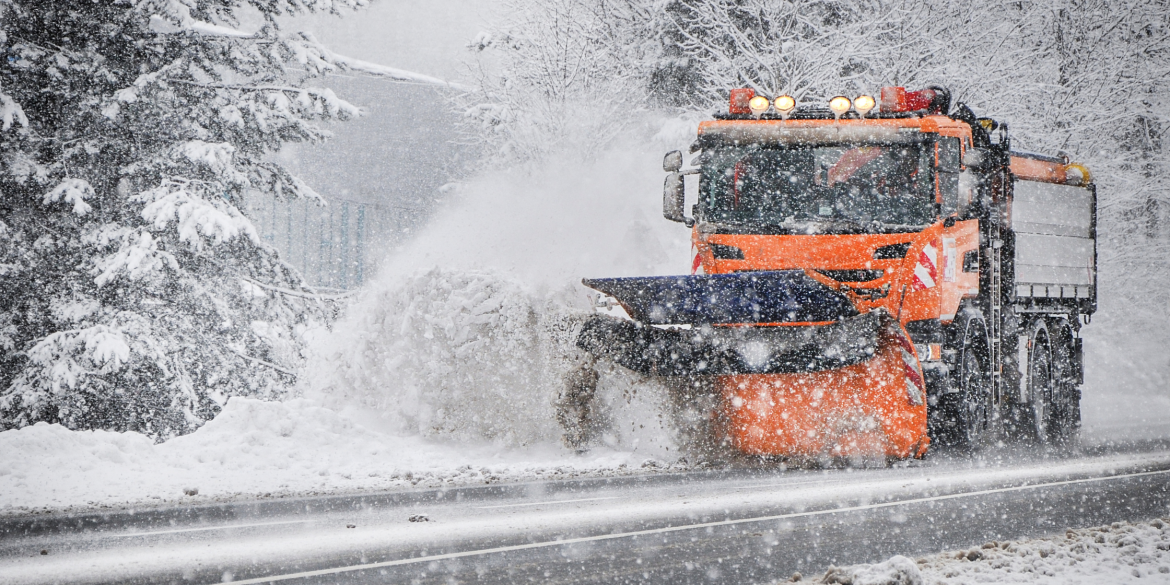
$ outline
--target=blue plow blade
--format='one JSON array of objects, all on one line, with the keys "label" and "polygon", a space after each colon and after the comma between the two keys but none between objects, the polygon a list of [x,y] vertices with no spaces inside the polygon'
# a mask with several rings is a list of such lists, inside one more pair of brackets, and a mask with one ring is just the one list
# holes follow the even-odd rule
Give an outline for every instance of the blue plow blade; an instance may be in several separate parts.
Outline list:
[{"label": "blue plow blade", "polygon": [[739,324],[833,322],[858,315],[858,311],[845,295],[810,278],[801,270],[784,270],[705,275],[583,279],[583,284],[617,299],[636,321],[648,324]]}]

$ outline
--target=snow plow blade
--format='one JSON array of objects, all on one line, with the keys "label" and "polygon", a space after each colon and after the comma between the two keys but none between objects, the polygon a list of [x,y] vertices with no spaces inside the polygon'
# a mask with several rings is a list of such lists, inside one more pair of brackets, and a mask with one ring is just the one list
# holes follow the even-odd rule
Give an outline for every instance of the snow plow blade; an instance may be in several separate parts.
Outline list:
[{"label": "snow plow blade", "polygon": [[[583,279],[585,285],[615,297],[635,321],[595,314],[585,322],[577,338],[577,345],[598,357],[608,359],[639,373],[664,376],[719,375],[808,372],[844,367],[867,360],[875,355],[880,319],[879,313],[861,315],[844,295],[812,279],[799,270],[702,275],[597,279]],[[651,325],[686,325],[690,328],[659,328]]]},{"label": "snow plow blade", "polygon": [[577,345],[597,357],[607,359],[642,374],[664,376],[756,374],[812,372],[840,368],[864,362],[876,354],[883,313],[871,312],[828,324],[762,327],[713,327],[708,325],[686,329],[663,329],[604,315],[595,315],[586,320],[577,338]]},{"label": "snow plow blade", "polygon": [[583,280],[584,284],[615,297],[634,320],[594,314],[583,322],[575,343],[597,358],[608,360],[641,374],[666,377],[707,376],[720,405],[715,416],[728,443],[744,454],[787,457],[900,458],[923,456],[927,448],[925,386],[915,351],[903,326],[881,308],[860,315],[847,297],[795,270],[714,275]]},{"label": "snow plow blade", "polygon": [[648,324],[748,324],[823,323],[857,315],[857,311],[846,296],[810,278],[802,270],[785,270],[706,275],[584,279],[582,284],[616,298],[634,320]]}]

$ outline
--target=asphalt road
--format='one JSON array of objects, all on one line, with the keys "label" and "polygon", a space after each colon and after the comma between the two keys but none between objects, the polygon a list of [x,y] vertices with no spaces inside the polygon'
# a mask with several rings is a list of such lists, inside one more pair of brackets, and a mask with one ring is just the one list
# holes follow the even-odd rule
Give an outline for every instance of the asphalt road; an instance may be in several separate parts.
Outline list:
[{"label": "asphalt road", "polygon": [[785,579],[797,571],[817,575],[829,566],[879,561],[895,554],[916,555],[1114,522],[1167,516],[1170,504],[1170,450],[1154,446],[1129,452],[1098,451],[1073,457],[939,459],[890,469],[779,470],[724,470],[630,478],[547,482],[353,496],[295,499],[60,517],[0,518],[0,583],[214,583],[229,580],[248,583],[762,583]]}]

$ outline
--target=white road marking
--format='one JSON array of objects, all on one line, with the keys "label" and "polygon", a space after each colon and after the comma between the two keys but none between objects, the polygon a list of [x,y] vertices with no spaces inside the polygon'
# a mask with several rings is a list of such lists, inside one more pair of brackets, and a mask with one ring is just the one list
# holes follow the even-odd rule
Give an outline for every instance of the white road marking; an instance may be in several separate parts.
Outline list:
[{"label": "white road marking", "polygon": [[531,506],[554,504],[559,504],[581,502],[617,499],[621,498],[617,496],[611,497],[602,497],[578,499],[566,500],[553,500],[537,502],[514,504],[486,506],[479,506],[478,509],[489,509]]},{"label": "white road marking", "polygon": [[888,502],[797,513],[774,515],[673,526],[660,528],[507,546],[354,565],[234,581],[234,585],[253,585],[381,568],[475,556],[568,545],[573,544],[725,526],[878,509],[914,504],[1067,485],[1071,485],[1164,474],[1170,474],[1170,470],[1159,470],[1081,479],[1032,484]]},{"label": "white road marking", "polygon": [[201,531],[221,530],[278,525],[301,524],[311,522],[308,520],[298,520],[296,521],[285,521],[245,524],[240,524],[192,528],[142,532],[115,534],[104,534],[103,537],[113,538],[114,537],[126,537],[149,536],[165,534],[183,533]]},{"label": "white road marking", "polygon": [[834,479],[830,480],[816,480],[789,482],[779,482],[768,484],[764,484],[734,487],[730,489],[737,490],[762,489],[774,488],[772,489],[783,488],[797,485],[816,484],[834,485],[849,481],[845,479]]}]

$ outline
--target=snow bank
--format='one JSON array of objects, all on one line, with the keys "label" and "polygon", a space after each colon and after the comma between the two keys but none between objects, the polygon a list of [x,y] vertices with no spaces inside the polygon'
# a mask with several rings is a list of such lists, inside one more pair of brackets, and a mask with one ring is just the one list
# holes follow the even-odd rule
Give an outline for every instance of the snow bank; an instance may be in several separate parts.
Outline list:
[{"label": "snow bank", "polygon": [[942,585],[974,583],[1027,583],[1040,582],[1058,585],[1149,583],[1170,583],[1170,520],[1157,519],[1147,522],[1121,522],[1106,526],[1067,530],[1064,536],[1011,542],[990,542],[972,549],[946,552],[921,558],[914,562],[900,555],[879,564],[830,569],[826,574],[812,582],[860,585],[904,585],[929,583]]},{"label": "snow bank", "polygon": [[97,431],[76,431],[45,423],[0,433],[0,507],[57,507],[132,501],[139,499],[172,499],[183,496],[183,490],[199,490],[204,493],[249,492],[289,489],[326,489],[359,469],[376,468],[379,455],[384,460],[391,446],[375,440],[372,434],[327,410],[299,401],[284,404],[232,397],[220,415],[194,433],[156,445],[144,434]]},{"label": "snow bank", "polygon": [[417,436],[393,436],[368,429],[346,416],[303,399],[277,403],[237,397],[230,399],[221,414],[192,434],[156,444],[143,434],[72,430],[44,423],[0,433],[0,514],[157,503],[204,502],[247,496],[275,496],[477,484],[511,481],[628,474],[673,469],[638,452],[597,449],[587,455],[572,455],[556,445],[502,448],[499,444],[427,440]]},{"label": "snow bank", "polygon": [[912,560],[903,556],[895,556],[884,562],[871,565],[862,565],[841,569],[832,566],[818,582],[845,585],[923,585],[924,581],[918,568]]}]

